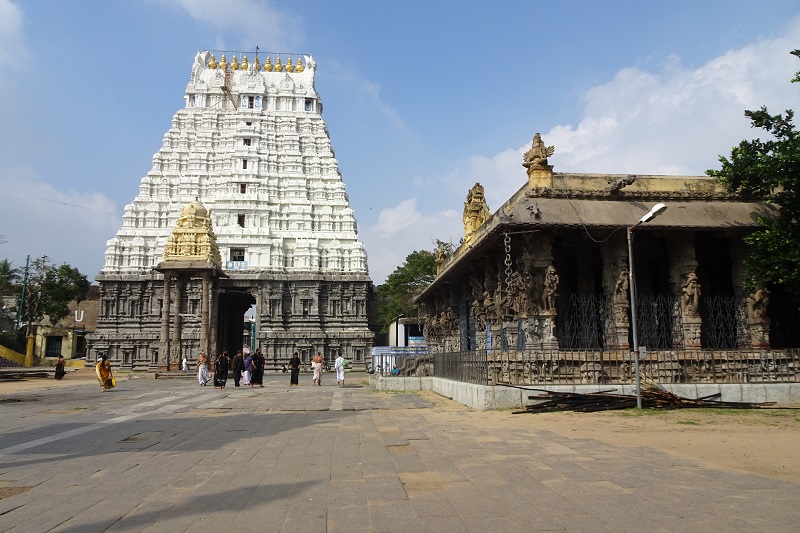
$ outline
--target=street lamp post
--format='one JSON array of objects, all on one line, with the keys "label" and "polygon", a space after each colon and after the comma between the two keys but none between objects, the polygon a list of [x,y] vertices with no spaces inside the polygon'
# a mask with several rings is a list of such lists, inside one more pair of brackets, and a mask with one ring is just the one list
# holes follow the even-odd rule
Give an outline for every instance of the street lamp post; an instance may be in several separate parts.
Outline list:
[{"label": "street lamp post", "polygon": [[642,409],[641,392],[640,366],[639,361],[639,350],[637,326],[637,309],[634,265],[632,244],[633,236],[633,231],[641,224],[645,223],[654,218],[664,211],[668,207],[662,203],[658,203],[634,225],[627,228],[628,259],[629,261],[629,288],[631,304],[631,324],[633,343],[633,352],[635,364],[636,395],[637,405],[637,409]]}]

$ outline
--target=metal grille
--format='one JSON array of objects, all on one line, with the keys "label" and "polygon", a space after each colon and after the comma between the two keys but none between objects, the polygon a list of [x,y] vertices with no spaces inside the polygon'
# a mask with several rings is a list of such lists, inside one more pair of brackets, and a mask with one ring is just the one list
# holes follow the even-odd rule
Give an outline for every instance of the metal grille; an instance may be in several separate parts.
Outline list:
[{"label": "metal grille", "polygon": [[471,352],[453,353],[442,353],[434,354],[434,376],[462,382],[480,384],[488,384],[488,374],[487,355],[485,351],[469,351]]}]

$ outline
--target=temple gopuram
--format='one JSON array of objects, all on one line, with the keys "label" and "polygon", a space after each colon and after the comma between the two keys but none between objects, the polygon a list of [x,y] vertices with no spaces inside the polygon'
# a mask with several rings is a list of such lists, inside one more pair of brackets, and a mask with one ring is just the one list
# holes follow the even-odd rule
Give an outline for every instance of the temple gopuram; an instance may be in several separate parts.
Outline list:
[{"label": "temple gopuram", "polygon": [[245,313],[253,313],[255,346],[262,349],[269,365],[280,365],[296,350],[306,362],[317,351],[332,360],[339,352],[354,362],[363,361],[373,344],[373,333],[368,326],[368,312],[373,292],[364,245],[359,241],[355,216],[349,203],[315,87],[316,64],[312,56],[203,51],[195,56],[185,93],[185,106],[176,113],[159,149],[153,157],[151,170],[141,179],[137,196],[124,210],[122,227],[107,244],[104,267],[99,274],[101,308],[96,332],[88,337],[89,361],[106,352],[116,368],[135,370],[175,369],[184,355],[193,362],[201,350],[213,355],[225,349],[232,353],[242,349]]},{"label": "temple gopuram", "polygon": [[[645,377],[661,383],[797,381],[800,376],[800,322],[797,306],[780,285],[745,288],[743,262],[746,252],[742,237],[761,228],[757,218],[774,214],[776,207],[733,196],[715,179],[707,176],[674,176],[556,173],[547,159],[556,153],[536,134],[522,161],[528,181],[490,217],[483,185],[477,183],[468,193],[464,208],[464,242],[449,258],[440,260],[436,279],[417,299],[428,308],[424,335],[433,354],[453,354],[460,374],[453,378],[488,384],[631,383],[633,342],[631,281],[635,281],[637,341]],[[446,365],[437,360],[437,377]]]}]

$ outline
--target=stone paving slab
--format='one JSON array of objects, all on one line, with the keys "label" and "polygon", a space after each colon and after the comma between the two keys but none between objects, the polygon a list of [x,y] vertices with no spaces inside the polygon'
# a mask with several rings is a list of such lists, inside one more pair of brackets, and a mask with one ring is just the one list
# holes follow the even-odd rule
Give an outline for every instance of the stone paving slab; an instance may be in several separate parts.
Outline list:
[{"label": "stone paving slab", "polygon": [[621,448],[588,439],[571,439],[537,428],[534,416],[523,429],[486,428],[469,408],[416,393],[376,392],[357,376],[342,389],[334,385],[289,387],[286,376],[267,376],[265,387],[218,390],[186,380],[123,380],[112,392],[100,393],[95,384],[77,384],[27,392],[0,393],[0,531],[23,532],[147,531],[156,532],[272,531],[277,532],[528,531],[798,531],[800,485],[741,472],[714,469],[649,448]]}]

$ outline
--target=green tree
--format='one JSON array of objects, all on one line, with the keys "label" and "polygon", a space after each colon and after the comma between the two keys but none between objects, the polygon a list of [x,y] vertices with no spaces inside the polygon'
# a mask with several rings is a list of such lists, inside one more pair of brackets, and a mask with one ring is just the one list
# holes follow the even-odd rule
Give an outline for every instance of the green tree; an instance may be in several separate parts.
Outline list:
[{"label": "green tree", "polygon": [[30,334],[32,325],[40,322],[46,315],[51,324],[55,324],[69,314],[68,303],[74,300],[79,302],[84,300],[88,295],[90,283],[86,276],[77,269],[65,263],[58,266],[51,264],[48,257],[44,256],[31,261],[26,288],[26,293],[24,313],[24,320],[28,325],[28,334]]},{"label": "green tree", "polygon": [[[764,228],[745,237],[749,252],[746,262],[747,272],[747,284],[751,288],[760,282],[784,285],[793,294],[800,295],[800,203],[800,138],[793,122],[793,110],[787,110],[784,114],[770,115],[766,107],[754,111],[746,110],[744,115],[750,119],[753,127],[764,130],[770,134],[769,140],[745,140],[732,149],[729,159],[720,155],[721,170],[707,170],[708,175],[715,177],[733,192],[749,198],[775,204],[779,209],[777,216],[758,218]],[[790,52],[800,59],[800,49]],[[799,71],[791,81],[800,82]]]},{"label": "green tree", "polygon": [[13,267],[11,262],[6,259],[0,260],[0,294],[5,296],[13,294],[18,290],[18,284],[20,280],[20,269]]},{"label": "green tree", "polygon": [[403,264],[396,268],[393,273],[388,276],[385,283],[377,287],[377,294],[384,302],[378,311],[378,321],[381,326],[381,332],[385,332],[392,321],[399,315],[410,318],[419,316],[424,309],[414,303],[414,299],[432,282],[436,275],[436,256],[434,252],[423,250],[413,252],[407,256]]}]

